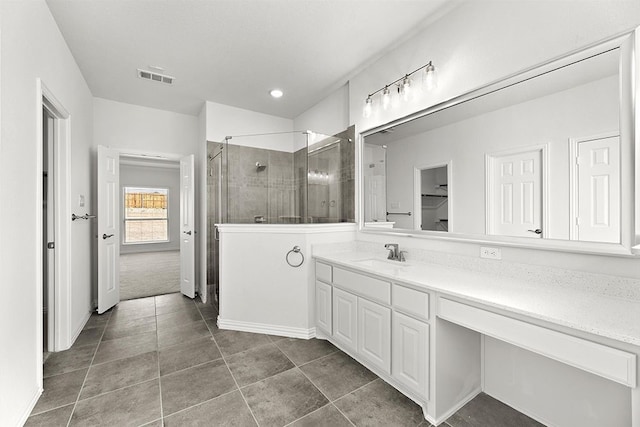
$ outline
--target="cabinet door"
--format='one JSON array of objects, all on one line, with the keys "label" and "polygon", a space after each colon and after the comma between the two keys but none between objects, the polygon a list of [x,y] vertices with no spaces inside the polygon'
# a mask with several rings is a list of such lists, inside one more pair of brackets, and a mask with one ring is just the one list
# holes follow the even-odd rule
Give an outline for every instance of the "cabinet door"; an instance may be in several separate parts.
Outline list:
[{"label": "cabinet door", "polygon": [[330,335],[332,334],[332,287],[322,282],[316,281],[316,326]]},{"label": "cabinet door", "polygon": [[355,352],[357,348],[357,302],[358,298],[354,295],[334,287],[333,292],[333,338],[347,350]]},{"label": "cabinet door", "polygon": [[385,372],[390,373],[391,316],[390,309],[364,299],[358,298],[358,354],[365,359]]},{"label": "cabinet door", "polygon": [[410,389],[427,399],[428,399],[428,391],[429,355],[428,351],[429,339],[429,325],[425,323],[396,312],[393,312],[393,363],[392,376]]}]

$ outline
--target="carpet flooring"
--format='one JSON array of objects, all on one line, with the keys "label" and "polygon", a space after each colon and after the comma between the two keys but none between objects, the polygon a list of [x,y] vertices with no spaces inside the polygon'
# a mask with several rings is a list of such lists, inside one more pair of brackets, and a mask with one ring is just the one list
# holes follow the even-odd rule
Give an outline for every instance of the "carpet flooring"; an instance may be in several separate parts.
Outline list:
[{"label": "carpet flooring", "polygon": [[161,252],[152,252],[125,254],[120,254],[120,300],[126,300],[177,292],[180,292],[180,251],[163,251]]}]

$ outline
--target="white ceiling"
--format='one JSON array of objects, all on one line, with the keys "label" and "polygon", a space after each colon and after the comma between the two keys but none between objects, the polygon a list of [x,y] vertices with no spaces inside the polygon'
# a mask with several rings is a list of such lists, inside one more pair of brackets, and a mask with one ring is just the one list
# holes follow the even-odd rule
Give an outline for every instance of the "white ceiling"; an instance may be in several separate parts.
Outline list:
[{"label": "white ceiling", "polygon": [[[205,100],[288,118],[295,117],[347,82],[348,78],[398,43],[420,30],[452,4],[452,0],[108,0],[47,0],[48,5],[94,96],[134,104],[194,115],[199,113]],[[164,73],[176,77],[175,83],[170,86],[137,78],[136,68],[164,67]],[[285,96],[277,101],[268,95],[275,86],[284,90]]]}]

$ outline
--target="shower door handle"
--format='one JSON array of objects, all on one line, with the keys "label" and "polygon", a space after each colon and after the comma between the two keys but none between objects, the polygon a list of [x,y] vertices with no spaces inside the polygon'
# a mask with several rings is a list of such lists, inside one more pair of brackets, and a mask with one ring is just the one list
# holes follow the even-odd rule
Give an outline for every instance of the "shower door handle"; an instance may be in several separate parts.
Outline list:
[{"label": "shower door handle", "polygon": [[193,233],[190,231],[186,231],[182,233],[189,235],[190,235]]}]

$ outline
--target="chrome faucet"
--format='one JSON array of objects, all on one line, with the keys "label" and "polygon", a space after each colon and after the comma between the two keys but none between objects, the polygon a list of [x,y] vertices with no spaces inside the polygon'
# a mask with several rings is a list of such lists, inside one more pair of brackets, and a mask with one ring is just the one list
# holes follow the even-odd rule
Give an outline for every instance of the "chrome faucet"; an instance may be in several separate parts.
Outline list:
[{"label": "chrome faucet", "polygon": [[389,244],[385,244],[385,249],[389,250],[389,253],[387,259],[392,260],[399,260],[399,245],[397,244],[387,243]]},{"label": "chrome faucet", "polygon": [[396,261],[405,262],[406,260],[405,255],[406,251],[399,251],[399,245],[397,244],[387,243],[389,244],[385,244],[385,249],[389,250],[389,253],[387,259]]}]

